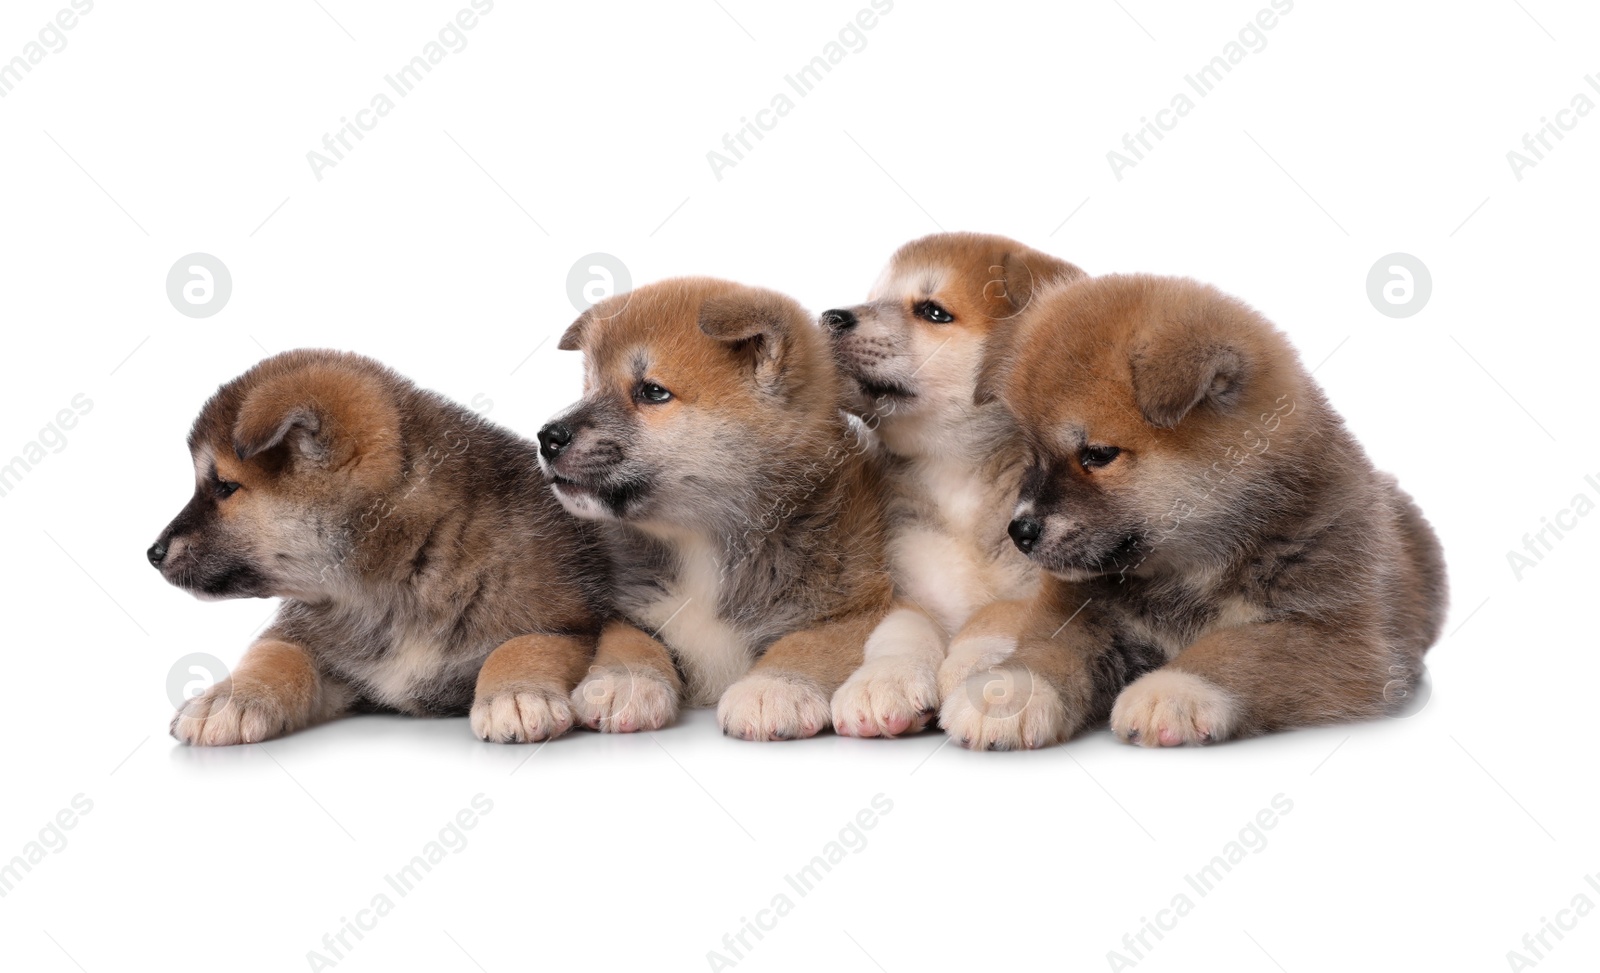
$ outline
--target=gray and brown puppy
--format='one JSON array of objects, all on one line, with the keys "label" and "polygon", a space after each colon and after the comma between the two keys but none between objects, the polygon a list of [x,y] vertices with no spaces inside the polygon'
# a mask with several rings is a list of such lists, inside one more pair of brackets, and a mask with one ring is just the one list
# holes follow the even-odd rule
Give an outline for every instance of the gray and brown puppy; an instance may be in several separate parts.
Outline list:
[{"label": "gray and brown puppy", "polygon": [[724,733],[762,741],[809,736],[830,724],[829,696],[860,663],[866,637],[889,610],[893,591],[885,565],[880,479],[869,438],[841,411],[842,391],[824,337],[796,302],[774,292],[703,277],[659,282],[603,301],[576,319],[559,344],[585,353],[585,395],[539,432],[542,464],[555,494],[573,514],[604,523],[619,612],[656,639],[620,623],[603,632],[594,668],[572,697],[584,724],[605,731],[653,729],[671,722],[681,703],[716,706]]},{"label": "gray and brown puppy", "polygon": [[1028,462],[1010,530],[1016,545],[1049,574],[1014,656],[1003,664],[1020,701],[957,691],[946,698],[940,721],[955,739],[974,748],[1034,747],[1056,742],[1108,716],[1117,738],[1149,747],[1204,743],[1305,725],[1373,718],[1391,711],[1410,695],[1445,616],[1446,578],[1439,541],[1411,499],[1372,465],[1280,332],[1245,304],[1189,279],[1111,275],[1051,290],[1034,302],[1014,340],[996,351],[995,367],[977,397],[1000,400],[1022,429]]},{"label": "gray and brown puppy", "polygon": [[205,404],[188,437],[197,481],[193,497],[147,552],[167,581],[202,598],[282,597],[276,617],[225,680],[183,705],[172,722],[172,734],[185,743],[208,745],[260,742],[356,710],[392,711],[421,716],[470,715],[473,732],[490,741],[532,741],[559,735],[573,724],[569,694],[593,656],[606,571],[591,528],[569,517],[538,483],[536,447],[359,354],[301,349],[271,357],[224,386]]},{"label": "gray and brown puppy", "polygon": [[907,243],[895,252],[863,304],[823,312],[840,367],[858,391],[851,408],[878,434],[887,452],[890,569],[905,606],[890,615],[868,643],[865,665],[835,695],[833,706],[837,732],[859,736],[893,735],[924,728],[942,696],[979,666],[991,666],[1010,653],[1024,605],[1038,589],[1040,571],[1007,540],[1006,528],[1025,466],[1015,425],[1000,404],[973,401],[988,346],[1006,338],[1036,294],[1046,286],[1084,278],[1078,267],[1005,237],[972,233],[939,233]]}]

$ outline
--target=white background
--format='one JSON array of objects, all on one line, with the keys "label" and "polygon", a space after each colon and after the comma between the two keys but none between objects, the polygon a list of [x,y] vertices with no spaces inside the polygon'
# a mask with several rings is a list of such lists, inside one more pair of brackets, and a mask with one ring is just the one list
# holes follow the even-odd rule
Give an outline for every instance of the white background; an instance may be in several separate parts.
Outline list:
[{"label": "white background", "polygon": [[[1115,178],[1106,157],[1267,3],[928,3],[903,0],[720,181],[705,158],[866,6],[866,0],[809,3],[497,4],[466,40],[319,182],[306,159],[467,1],[99,4],[0,101],[0,296],[5,324],[0,461],[17,454],[80,392],[94,407],[0,503],[6,628],[0,862],[19,852],[80,793],[93,808],[0,902],[4,968],[105,973],[143,963],[248,970],[298,970],[478,793],[494,803],[468,839],[338,961],[338,970],[709,969],[708,953],[786,890],[795,907],[738,961],[738,970],[1107,969],[1124,936],[1187,891],[1195,906],[1137,965],[1142,970],[1508,969],[1507,952],[1573,901],[1600,866],[1590,752],[1597,670],[1592,610],[1600,517],[1589,516],[1518,579],[1506,556],[1583,493],[1600,502],[1594,414],[1596,169],[1600,113],[1586,117],[1519,181],[1505,155],[1600,73],[1600,10],[1552,0],[1411,4],[1303,0],[1140,164]],[[780,288],[815,310],[859,300],[895,245],[940,228],[1001,232],[1101,271],[1193,274],[1248,299],[1286,329],[1380,467],[1396,472],[1444,537],[1454,595],[1448,634],[1431,653],[1432,698],[1411,718],[1169,753],[1119,746],[1103,731],[1043,753],[967,754],[933,734],[892,742],[822,738],[778,746],[725,741],[703,711],[656,735],[568,737],[540,749],[479,744],[462,720],[352,719],[264,745],[210,752],[180,748],[167,735],[169,669],[193,651],[234,662],[271,610],[266,602],[199,603],[160,581],[143,552],[193,488],[183,435],[206,394],[268,353],[308,344],[361,350],[527,434],[578,394],[579,362],[553,340],[576,313],[565,280],[581,255],[616,254],[637,282],[701,272]],[[172,263],[197,250],[227,263],[234,293],[213,318],[181,317],[163,290]],[[1431,268],[1432,300],[1409,319],[1378,314],[1364,287],[1374,261],[1400,250]],[[880,793],[893,811],[804,899],[784,883]],[[1294,806],[1208,897],[1184,883],[1280,793]],[[0,12],[0,60],[19,54],[66,0],[10,0]],[[1592,970],[1600,953],[1600,917],[1587,915],[1548,953],[1539,970]]]}]

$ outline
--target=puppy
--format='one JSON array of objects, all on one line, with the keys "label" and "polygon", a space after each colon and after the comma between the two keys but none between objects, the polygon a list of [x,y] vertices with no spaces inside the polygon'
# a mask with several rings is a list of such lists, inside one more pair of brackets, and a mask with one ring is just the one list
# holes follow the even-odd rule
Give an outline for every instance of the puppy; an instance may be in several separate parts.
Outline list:
[{"label": "puppy", "polygon": [[1014,695],[1006,700],[955,692],[944,701],[942,724],[961,743],[977,748],[1033,747],[1057,742],[1108,716],[1117,739],[1150,747],[1206,743],[1298,726],[1373,718],[1391,711],[1411,693],[1446,614],[1446,579],[1440,544],[1416,506],[1391,477],[1377,473],[1280,332],[1245,304],[1192,280],[1114,275],[1080,282],[1041,295],[977,392],[978,401],[1000,400],[1022,429],[1026,467],[1009,531],[1016,545],[1049,574],[1014,656],[1004,664]]},{"label": "puppy", "polygon": [[849,679],[832,700],[836,732],[860,736],[890,735],[923,728],[943,694],[981,664],[992,665],[1010,653],[1023,603],[1038,589],[1039,570],[1006,539],[1006,528],[1024,469],[1017,434],[1009,415],[996,403],[975,404],[974,393],[991,339],[1010,331],[1035,294],[1045,286],[1084,278],[1078,267],[1000,236],[943,232],[905,244],[892,257],[864,304],[827,311],[820,317],[830,335],[837,361],[857,392],[851,407],[878,435],[887,453],[890,569],[904,606],[894,612],[868,642],[865,665]]},{"label": "puppy", "polygon": [[531,741],[557,736],[573,724],[569,694],[594,652],[606,570],[592,528],[570,518],[536,481],[538,462],[535,446],[355,353],[299,350],[269,358],[221,388],[203,407],[188,438],[196,477],[195,494],[147,552],[167,581],[202,598],[273,597],[284,599],[275,617],[228,678],[183,705],[172,722],[172,735],[188,744],[215,745],[259,742],[356,710],[394,711],[423,717],[470,714],[474,733],[491,741]]},{"label": "puppy", "polygon": [[605,300],[576,319],[559,344],[585,353],[585,396],[540,430],[541,462],[555,494],[572,514],[603,523],[621,615],[655,637],[619,625],[603,632],[593,670],[572,696],[580,719],[593,729],[627,731],[665,726],[682,703],[716,706],[723,732],[748,740],[809,737],[830,723],[829,696],[860,663],[866,638],[890,608],[892,589],[885,562],[880,477],[868,436],[843,413],[841,387],[822,333],[793,300],[770,291],[704,278],[667,280]]}]

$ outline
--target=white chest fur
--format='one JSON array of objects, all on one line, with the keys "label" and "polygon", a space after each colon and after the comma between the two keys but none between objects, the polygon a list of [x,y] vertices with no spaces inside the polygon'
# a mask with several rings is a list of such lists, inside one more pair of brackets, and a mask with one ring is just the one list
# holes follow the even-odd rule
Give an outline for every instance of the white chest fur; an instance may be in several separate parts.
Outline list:
[{"label": "white chest fur", "polygon": [[385,657],[385,664],[374,669],[369,678],[369,691],[380,702],[397,707],[413,699],[416,688],[435,683],[444,665],[444,658],[438,637],[406,631],[395,633],[393,647]]},{"label": "white chest fur", "polygon": [[754,659],[748,639],[717,614],[722,586],[723,570],[712,544],[700,537],[674,538],[681,562],[677,575],[668,581],[665,592],[640,608],[637,618],[672,650],[687,678],[686,703],[699,706],[714,705],[728,686],[745,674]]},{"label": "white chest fur", "polygon": [[999,545],[1012,504],[1011,485],[986,479],[968,464],[940,459],[920,459],[901,469],[902,481],[898,485],[921,511],[933,514],[898,523],[890,539],[890,556],[896,582],[902,592],[931,613],[950,633],[956,631],[979,608],[994,601],[1029,597],[1038,585],[1038,573],[1019,555],[1011,556],[1008,548]]}]

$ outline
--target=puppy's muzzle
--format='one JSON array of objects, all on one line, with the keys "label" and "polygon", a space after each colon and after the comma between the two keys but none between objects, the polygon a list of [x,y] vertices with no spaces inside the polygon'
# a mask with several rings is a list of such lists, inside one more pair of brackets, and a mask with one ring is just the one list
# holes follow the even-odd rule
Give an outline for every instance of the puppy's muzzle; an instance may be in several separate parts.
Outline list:
[{"label": "puppy's muzzle", "polygon": [[1017,548],[1024,554],[1030,553],[1036,544],[1043,532],[1042,524],[1036,520],[1025,516],[1011,521],[1008,527],[1008,534]]},{"label": "puppy's muzzle", "polygon": [[856,315],[851,311],[846,309],[830,309],[820,314],[820,322],[831,334],[838,335],[854,328],[858,322]]},{"label": "puppy's muzzle", "polygon": [[555,460],[560,454],[572,441],[572,431],[565,425],[558,422],[553,422],[542,428],[537,434],[537,439],[540,445],[540,453],[547,460]]}]

